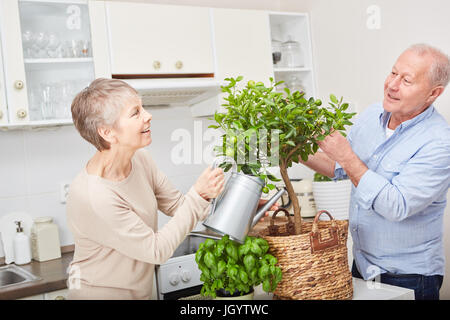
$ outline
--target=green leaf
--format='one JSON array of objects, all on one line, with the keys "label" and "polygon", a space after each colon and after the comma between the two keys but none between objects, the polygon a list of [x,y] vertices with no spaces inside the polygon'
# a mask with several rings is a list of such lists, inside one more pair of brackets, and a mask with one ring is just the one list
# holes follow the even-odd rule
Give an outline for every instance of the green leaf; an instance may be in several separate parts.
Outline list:
[{"label": "green leaf", "polygon": [[294,147],[297,145],[292,141],[290,140],[285,142],[286,144],[291,146]]},{"label": "green leaf", "polygon": [[276,182],[278,182],[282,180],[277,178],[273,175],[271,174],[269,174],[267,175],[267,176],[269,180]]},{"label": "green leaf", "polygon": [[333,103],[338,104],[339,102],[336,97],[335,95],[331,94],[330,95],[330,99]]},{"label": "green leaf", "polygon": [[255,266],[256,265],[256,261],[255,257],[251,254],[249,254],[244,257],[243,262],[247,271],[248,271],[252,270]]}]

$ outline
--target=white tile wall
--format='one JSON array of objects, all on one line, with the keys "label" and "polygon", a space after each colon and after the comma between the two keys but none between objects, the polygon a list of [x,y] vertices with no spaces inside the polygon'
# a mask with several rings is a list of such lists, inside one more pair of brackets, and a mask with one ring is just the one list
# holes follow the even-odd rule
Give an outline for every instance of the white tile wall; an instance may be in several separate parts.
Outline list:
[{"label": "white tile wall", "polygon": [[[70,182],[95,152],[95,148],[79,136],[73,125],[64,127],[33,130],[17,130],[0,132],[0,216],[15,211],[25,211],[34,217],[43,216],[52,216],[60,231],[61,246],[73,244],[73,238],[70,231],[67,227],[66,220],[65,205],[60,203],[60,183],[65,182]],[[167,175],[172,183],[183,192],[187,192],[194,183],[199,175],[206,167],[207,163],[193,164],[174,164],[170,157],[170,150],[180,142],[171,141],[172,132],[177,129],[185,129],[191,133],[192,144],[194,139],[193,133],[195,128],[201,128],[201,132],[205,131],[210,122],[206,119],[192,118],[188,107],[149,109],[153,116],[152,127],[153,142],[148,148],[158,165]],[[168,221],[168,217],[160,213],[159,224],[161,226]],[[204,142],[203,147],[207,146],[210,142]]]}]

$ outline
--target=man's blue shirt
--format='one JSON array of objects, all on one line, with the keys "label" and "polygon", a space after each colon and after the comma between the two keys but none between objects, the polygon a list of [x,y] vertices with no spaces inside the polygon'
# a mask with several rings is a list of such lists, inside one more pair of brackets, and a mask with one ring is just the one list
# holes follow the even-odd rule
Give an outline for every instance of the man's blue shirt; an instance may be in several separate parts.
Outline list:
[{"label": "man's blue shirt", "polygon": [[[450,182],[450,127],[445,120],[432,105],[419,115],[398,125],[390,139],[386,137],[386,127],[391,114],[383,110],[381,103],[371,106],[357,118],[347,137],[353,150],[369,169],[362,177],[357,187],[352,186],[349,217],[349,226],[353,241],[353,254],[357,267],[364,279],[371,279],[381,273],[435,275],[444,275],[445,265],[443,247],[443,216],[446,204],[446,196]],[[339,179],[346,175],[340,165],[336,162],[335,179]]]}]

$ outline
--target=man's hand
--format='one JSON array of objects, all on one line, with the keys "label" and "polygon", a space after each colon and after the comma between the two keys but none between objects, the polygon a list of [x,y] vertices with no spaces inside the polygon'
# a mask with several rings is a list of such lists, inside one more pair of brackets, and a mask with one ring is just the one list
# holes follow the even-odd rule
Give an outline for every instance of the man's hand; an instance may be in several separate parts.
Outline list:
[{"label": "man's hand", "polygon": [[354,153],[347,139],[338,131],[333,131],[330,135],[326,136],[324,140],[317,143],[321,149],[328,157],[337,162],[341,164],[347,159],[351,158]]},{"label": "man's hand", "polygon": [[334,131],[323,140],[318,143],[318,144],[322,151],[331,159],[339,163],[346,173],[354,185],[357,187],[361,178],[368,169],[367,167],[358,157],[353,151],[350,144],[346,138],[338,131]]}]

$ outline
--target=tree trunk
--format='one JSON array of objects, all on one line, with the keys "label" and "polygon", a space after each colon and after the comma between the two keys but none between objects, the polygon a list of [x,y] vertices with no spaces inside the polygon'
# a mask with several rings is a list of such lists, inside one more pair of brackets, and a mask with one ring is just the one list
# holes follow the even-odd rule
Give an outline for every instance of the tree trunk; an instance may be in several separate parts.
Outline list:
[{"label": "tree trunk", "polygon": [[289,178],[286,165],[284,161],[281,161],[280,168],[280,172],[287,190],[290,199],[293,205],[294,213],[294,215],[295,231],[297,235],[301,233],[301,209],[299,203],[298,198],[295,193],[295,191]]}]

